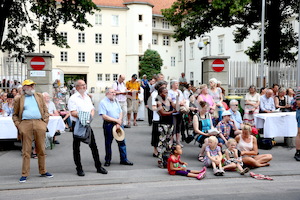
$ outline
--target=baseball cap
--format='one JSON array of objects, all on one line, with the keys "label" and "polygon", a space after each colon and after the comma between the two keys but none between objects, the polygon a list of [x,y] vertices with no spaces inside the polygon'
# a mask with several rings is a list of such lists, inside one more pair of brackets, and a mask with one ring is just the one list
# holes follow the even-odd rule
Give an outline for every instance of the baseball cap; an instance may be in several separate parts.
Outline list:
[{"label": "baseball cap", "polygon": [[22,86],[29,85],[36,84],[33,80],[29,79],[27,79],[23,81]]},{"label": "baseball cap", "polygon": [[132,77],[133,78],[137,79],[137,74],[133,74]]},{"label": "baseball cap", "polygon": [[231,112],[226,110],[226,112],[225,110],[222,114],[222,118],[224,116],[229,116],[233,114]]}]

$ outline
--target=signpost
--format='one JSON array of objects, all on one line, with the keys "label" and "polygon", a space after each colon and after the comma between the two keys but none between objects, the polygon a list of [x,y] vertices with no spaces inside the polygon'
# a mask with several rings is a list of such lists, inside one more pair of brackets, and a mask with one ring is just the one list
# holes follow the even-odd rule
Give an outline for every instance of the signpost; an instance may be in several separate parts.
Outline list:
[{"label": "signpost", "polygon": [[31,66],[33,70],[42,70],[45,66],[45,62],[44,58],[40,57],[33,57],[30,62],[30,66]]},{"label": "signpost", "polygon": [[222,72],[223,71],[225,67],[225,63],[220,59],[217,59],[213,61],[212,65],[212,69],[216,72]]}]

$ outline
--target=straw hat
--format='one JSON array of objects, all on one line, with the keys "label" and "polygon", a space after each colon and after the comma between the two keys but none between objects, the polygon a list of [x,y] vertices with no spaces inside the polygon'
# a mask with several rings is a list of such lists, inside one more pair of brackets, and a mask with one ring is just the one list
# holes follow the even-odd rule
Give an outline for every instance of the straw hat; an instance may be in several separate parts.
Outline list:
[{"label": "straw hat", "polygon": [[116,125],[114,125],[112,130],[113,136],[117,141],[123,141],[125,138],[125,133],[123,129],[121,128],[117,130],[116,129]]}]

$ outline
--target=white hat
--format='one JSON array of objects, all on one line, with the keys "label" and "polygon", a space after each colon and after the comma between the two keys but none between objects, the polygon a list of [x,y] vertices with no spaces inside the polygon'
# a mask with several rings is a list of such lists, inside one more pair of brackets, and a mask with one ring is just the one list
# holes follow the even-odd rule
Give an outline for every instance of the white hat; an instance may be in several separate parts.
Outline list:
[{"label": "white hat", "polygon": [[113,137],[118,141],[123,141],[125,138],[125,133],[123,129],[121,128],[117,130],[116,127],[116,125],[114,125],[112,131]]},{"label": "white hat", "polygon": [[227,110],[222,113],[222,117],[225,116],[229,116],[233,114],[229,111]]}]

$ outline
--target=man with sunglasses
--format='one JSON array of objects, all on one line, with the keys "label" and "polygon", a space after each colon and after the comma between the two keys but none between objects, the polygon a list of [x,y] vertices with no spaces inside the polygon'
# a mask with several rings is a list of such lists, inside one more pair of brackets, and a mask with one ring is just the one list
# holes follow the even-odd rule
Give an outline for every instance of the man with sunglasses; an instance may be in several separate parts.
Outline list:
[{"label": "man with sunglasses", "polygon": [[241,114],[238,109],[239,109],[239,105],[237,100],[233,99],[234,100],[231,100],[229,104],[230,106],[229,112],[230,110],[231,114],[230,118],[233,120],[236,127],[236,130],[234,132],[234,136],[238,135],[242,133],[243,124],[243,120],[242,119]]}]

